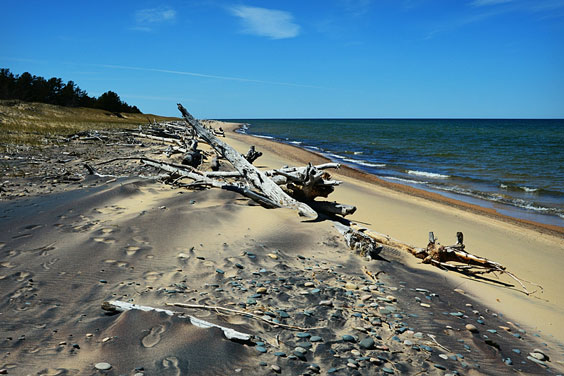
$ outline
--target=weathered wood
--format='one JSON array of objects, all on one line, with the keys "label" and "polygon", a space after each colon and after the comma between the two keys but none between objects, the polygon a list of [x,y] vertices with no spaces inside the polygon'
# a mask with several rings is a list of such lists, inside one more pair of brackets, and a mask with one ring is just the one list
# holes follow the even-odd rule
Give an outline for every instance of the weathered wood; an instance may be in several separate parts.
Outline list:
[{"label": "weathered wood", "polygon": [[175,138],[168,138],[150,135],[143,133],[132,133],[132,135],[139,137],[150,139],[163,142],[168,142],[177,144],[179,146],[184,146],[180,140]]},{"label": "weathered wood", "polygon": [[339,215],[344,217],[352,214],[356,211],[357,207],[350,205],[340,204],[336,202],[320,201],[313,201],[309,203],[316,211],[331,215]]},{"label": "weathered wood", "polygon": [[152,311],[164,313],[170,316],[177,315],[182,315],[183,317],[187,317],[192,325],[205,329],[214,327],[221,329],[227,339],[251,343],[252,336],[249,334],[240,332],[230,328],[221,326],[186,314],[165,309],[162,309],[119,301],[106,301],[102,303],[102,309],[109,312],[115,312],[117,313],[132,310],[138,310],[148,312]]},{"label": "weathered wood", "polygon": [[253,162],[261,156],[262,156],[262,152],[256,151],[255,146],[253,145],[251,145],[248,152],[247,153],[244,157],[248,162],[252,164]]},{"label": "weathered wood", "polygon": [[186,166],[181,166],[157,161],[145,158],[140,158],[140,161],[144,164],[149,165],[180,176],[189,178],[195,181],[195,184],[200,185],[206,185],[231,191],[239,193],[251,199],[268,208],[279,208],[280,206],[269,198],[253,191],[243,186],[236,185],[223,182],[212,179],[194,171],[190,171],[186,169]]},{"label": "weathered wood", "polygon": [[382,246],[377,243],[371,237],[366,235],[362,232],[356,230],[349,226],[344,225],[338,222],[334,222],[334,226],[337,230],[343,234],[347,246],[362,256],[365,257],[375,258],[382,250]]},{"label": "weathered wood", "polygon": [[301,215],[309,217],[317,217],[317,213],[309,206],[292,198],[287,194],[265,174],[256,168],[240,155],[237,151],[227,144],[221,141],[198,121],[179,103],[178,108],[186,122],[193,128],[198,135],[203,139],[221,155],[226,158],[241,175],[255,188],[259,190],[272,201],[277,203],[280,206],[296,209]]}]

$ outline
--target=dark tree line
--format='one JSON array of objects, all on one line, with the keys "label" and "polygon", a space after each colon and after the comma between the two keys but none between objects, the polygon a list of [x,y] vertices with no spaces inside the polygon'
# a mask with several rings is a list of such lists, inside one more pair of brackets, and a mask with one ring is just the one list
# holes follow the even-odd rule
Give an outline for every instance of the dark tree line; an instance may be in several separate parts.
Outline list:
[{"label": "dark tree line", "polygon": [[121,100],[118,94],[112,91],[108,91],[104,93],[97,98],[89,96],[85,91],[80,89],[73,81],[69,81],[65,84],[62,79],[53,77],[47,80],[43,77],[32,75],[27,72],[15,76],[9,69],[3,68],[0,71],[0,99],[15,99],[32,102],[38,102],[71,107],[81,107],[96,108],[118,113],[142,113],[136,106],[131,106]]}]

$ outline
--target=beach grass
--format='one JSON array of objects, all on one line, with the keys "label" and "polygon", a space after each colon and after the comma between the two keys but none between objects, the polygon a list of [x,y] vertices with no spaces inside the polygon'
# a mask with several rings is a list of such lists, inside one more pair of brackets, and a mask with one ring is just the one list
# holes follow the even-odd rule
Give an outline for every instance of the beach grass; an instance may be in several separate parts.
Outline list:
[{"label": "beach grass", "polygon": [[177,118],[165,117],[149,114],[114,113],[104,110],[88,108],[81,108],[65,107],[40,103],[32,103],[15,100],[0,100],[0,149],[5,150],[11,145],[41,145],[46,139],[59,136],[65,136],[82,131],[93,130],[128,128],[141,124],[145,124],[155,121],[162,121],[177,120]]}]

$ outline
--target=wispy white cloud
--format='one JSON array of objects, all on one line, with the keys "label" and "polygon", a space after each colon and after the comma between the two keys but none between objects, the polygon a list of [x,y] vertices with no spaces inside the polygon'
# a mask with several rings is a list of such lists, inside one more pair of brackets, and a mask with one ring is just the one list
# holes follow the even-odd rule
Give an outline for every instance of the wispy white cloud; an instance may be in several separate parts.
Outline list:
[{"label": "wispy white cloud", "polygon": [[189,76],[223,80],[254,83],[273,85],[308,88],[327,89],[326,87],[294,83],[275,81],[260,80],[254,79],[226,76],[215,75],[199,73],[195,72],[179,71],[165,69],[140,67],[116,65],[104,64],[91,64],[98,67],[118,69],[138,71],[155,72]]},{"label": "wispy white cloud", "polygon": [[175,21],[177,13],[174,9],[167,7],[160,7],[156,8],[142,9],[135,12],[135,19],[138,24],[149,24],[165,22],[171,22]]},{"label": "wispy white cloud", "polygon": [[368,13],[374,2],[374,0],[340,0],[344,7],[347,12],[348,13],[354,16],[360,16]]},{"label": "wispy white cloud", "polygon": [[175,10],[169,7],[160,7],[156,8],[149,8],[145,9],[137,10],[134,15],[136,25],[132,27],[131,26],[130,30],[141,31],[152,31],[154,26],[164,23],[173,23],[176,21],[177,13]]},{"label": "wispy white cloud", "polygon": [[267,37],[273,39],[281,39],[292,38],[298,36],[300,32],[300,26],[294,22],[294,16],[289,12],[278,10],[247,6],[238,6],[230,8],[231,13],[241,19],[244,27],[243,31],[249,34]]},{"label": "wispy white cloud", "polygon": [[473,0],[470,4],[473,6],[490,6],[495,5],[512,2],[514,0]]}]

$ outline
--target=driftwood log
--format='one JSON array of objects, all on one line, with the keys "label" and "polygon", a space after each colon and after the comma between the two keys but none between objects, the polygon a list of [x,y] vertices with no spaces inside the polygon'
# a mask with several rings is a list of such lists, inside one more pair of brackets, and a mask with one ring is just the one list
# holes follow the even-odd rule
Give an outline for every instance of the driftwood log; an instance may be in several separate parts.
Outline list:
[{"label": "driftwood log", "polygon": [[178,108],[187,124],[190,125],[198,136],[206,141],[213,149],[230,162],[233,166],[252,186],[279,206],[298,210],[300,215],[313,218],[317,217],[317,213],[310,206],[291,197],[286,193],[265,174],[256,168],[250,163],[234,149],[229,145],[221,141],[211,132],[207,129],[197,120],[179,103]]}]

